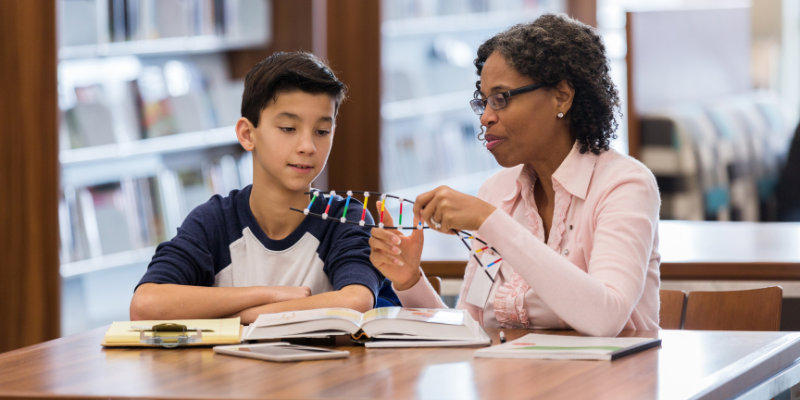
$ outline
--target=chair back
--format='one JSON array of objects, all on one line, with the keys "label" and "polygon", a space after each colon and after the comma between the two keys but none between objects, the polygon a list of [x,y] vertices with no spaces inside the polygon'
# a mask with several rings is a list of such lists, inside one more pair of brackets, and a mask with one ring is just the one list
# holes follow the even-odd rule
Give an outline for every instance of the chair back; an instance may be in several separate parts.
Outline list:
[{"label": "chair back", "polygon": [[677,290],[660,290],[660,299],[659,326],[663,329],[681,329],[685,313],[685,309],[687,296],[685,292]]},{"label": "chair back", "polygon": [[428,280],[431,285],[436,292],[441,296],[441,278],[437,276],[427,276]]},{"label": "chair back", "polygon": [[776,331],[780,329],[782,294],[782,288],[777,286],[750,290],[707,292],[691,292],[688,296],[686,315],[683,329],[692,330],[725,330],[748,331]]}]

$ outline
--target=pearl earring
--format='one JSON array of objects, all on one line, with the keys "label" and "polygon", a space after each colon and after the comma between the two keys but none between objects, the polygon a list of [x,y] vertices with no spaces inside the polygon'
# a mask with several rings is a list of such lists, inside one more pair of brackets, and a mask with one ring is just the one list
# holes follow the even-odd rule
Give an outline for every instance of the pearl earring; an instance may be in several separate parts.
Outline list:
[{"label": "pearl earring", "polygon": [[564,115],[563,112],[559,112],[557,116],[559,117],[557,118],[563,118]]}]

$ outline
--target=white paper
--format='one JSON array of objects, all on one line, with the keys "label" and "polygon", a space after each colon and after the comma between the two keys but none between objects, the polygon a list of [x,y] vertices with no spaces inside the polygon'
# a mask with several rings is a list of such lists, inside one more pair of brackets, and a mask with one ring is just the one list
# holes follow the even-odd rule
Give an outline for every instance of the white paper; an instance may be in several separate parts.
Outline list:
[{"label": "white paper", "polygon": [[484,252],[480,258],[480,260],[484,267],[489,273],[492,277],[494,280],[503,262],[500,255]]},{"label": "white paper", "polygon": [[484,268],[479,266],[475,273],[467,295],[466,302],[475,306],[482,308],[484,308],[490,292],[493,282],[489,277]]},{"label": "white paper", "polygon": [[[499,255],[488,252],[484,252],[480,258],[480,262],[483,266],[478,266],[474,276],[467,295],[466,302],[473,305],[484,309],[493,284],[502,263],[502,261],[496,262],[502,258]],[[488,265],[492,265],[491,267],[487,268]]]}]

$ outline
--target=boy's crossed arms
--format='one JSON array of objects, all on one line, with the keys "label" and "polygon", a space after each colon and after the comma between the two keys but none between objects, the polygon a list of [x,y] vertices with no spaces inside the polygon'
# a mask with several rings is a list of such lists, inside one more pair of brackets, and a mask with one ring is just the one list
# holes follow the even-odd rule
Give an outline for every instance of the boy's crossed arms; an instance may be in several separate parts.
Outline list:
[{"label": "boy's crossed arms", "polygon": [[144,283],[136,291],[137,297],[131,304],[130,315],[132,320],[206,319],[211,318],[241,317],[243,323],[251,323],[261,314],[297,310],[332,307],[350,308],[362,312],[369,311],[373,307],[372,292],[362,285],[349,285],[338,291],[327,292],[312,296],[310,288],[303,286],[206,287],[166,284]]}]

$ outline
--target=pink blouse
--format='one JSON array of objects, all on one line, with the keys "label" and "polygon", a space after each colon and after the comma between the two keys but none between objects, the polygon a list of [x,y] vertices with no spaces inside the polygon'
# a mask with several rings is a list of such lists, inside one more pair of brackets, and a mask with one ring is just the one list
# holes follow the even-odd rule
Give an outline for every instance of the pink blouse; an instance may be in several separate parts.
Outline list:
[{"label": "pink blouse", "polygon": [[[659,290],[660,278],[657,228],[659,217],[660,198],[654,176],[643,164],[611,149],[598,156],[591,153],[581,154],[577,143],[553,175],[555,194],[554,214],[548,241],[544,241],[543,225],[531,191],[534,183],[522,166],[501,170],[482,184],[478,197],[497,207],[478,230],[477,235],[493,246],[504,258],[492,285],[488,301],[482,309],[465,302],[473,277],[480,267],[472,257],[467,265],[457,308],[467,309],[474,318],[486,327],[537,329],[573,329],[591,336],[615,336],[623,329],[658,330]],[[415,286],[405,291],[396,291],[404,306],[440,308],[446,307],[424,276]]]}]

